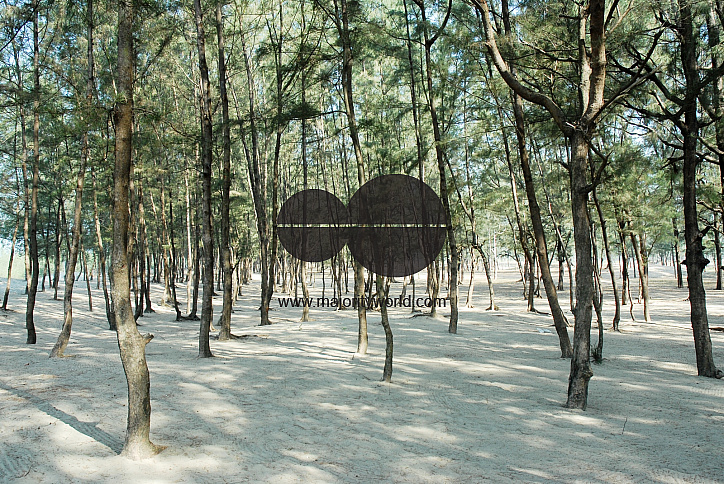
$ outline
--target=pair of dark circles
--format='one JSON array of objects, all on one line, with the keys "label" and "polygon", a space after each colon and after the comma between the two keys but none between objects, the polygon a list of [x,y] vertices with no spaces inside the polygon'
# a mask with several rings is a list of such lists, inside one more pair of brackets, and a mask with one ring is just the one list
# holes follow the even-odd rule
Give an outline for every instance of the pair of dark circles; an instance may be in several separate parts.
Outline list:
[{"label": "pair of dark circles", "polygon": [[435,260],[444,245],[448,221],[444,207],[434,190],[417,178],[401,174],[377,176],[355,191],[347,207],[333,194],[321,189],[307,189],[294,194],[282,205],[276,220],[279,239],[284,248],[293,256],[304,262],[319,262],[332,258],[346,245],[357,262],[375,274],[391,277],[400,277],[414,274],[424,269]]}]

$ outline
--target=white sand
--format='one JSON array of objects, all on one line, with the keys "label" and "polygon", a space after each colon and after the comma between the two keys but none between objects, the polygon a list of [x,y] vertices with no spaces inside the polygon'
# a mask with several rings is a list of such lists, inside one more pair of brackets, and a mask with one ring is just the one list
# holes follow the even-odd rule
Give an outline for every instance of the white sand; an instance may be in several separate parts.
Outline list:
[{"label": "white sand", "polygon": [[[537,328],[553,330],[548,316],[527,314],[513,271],[499,274],[497,289],[500,312],[486,312],[487,294],[482,276],[477,280],[475,309],[461,309],[459,334],[448,335],[446,319],[410,318],[407,310],[392,310],[391,322],[395,338],[395,364],[392,384],[380,384],[384,354],[384,336],[377,313],[370,314],[370,354],[355,357],[357,326],[354,312],[312,308],[313,322],[299,324],[300,308],[272,311],[273,327],[257,327],[258,285],[246,287],[232,320],[234,333],[265,336],[221,343],[212,340],[213,359],[197,359],[198,322],[173,322],[173,311],[156,306],[157,314],[140,318],[141,330],[157,336],[147,348],[152,400],[152,441],[168,447],[161,455],[139,463],[118,456],[125,430],[126,387],[114,333],[107,330],[101,293],[94,290],[95,312],[88,313],[83,280],[76,285],[76,315],[67,359],[48,359],[61,323],[62,301],[52,301],[52,291],[39,294],[37,313],[38,345],[25,345],[24,299],[19,290],[12,292],[11,311],[0,316],[0,481],[27,482],[411,482],[724,482],[724,382],[697,377],[685,289],[676,289],[670,269],[652,265],[652,323],[632,323],[626,310],[620,335],[606,331],[603,365],[594,365],[587,412],[564,410],[569,361],[560,359],[555,333],[540,333]],[[710,325],[724,327],[724,292],[713,290],[712,274],[707,273]],[[724,368],[724,333],[712,332],[715,360]],[[611,323],[611,297],[606,300],[606,327]],[[537,299],[537,308],[547,310],[546,299]],[[160,287],[154,287],[154,302],[160,298]],[[464,306],[466,285],[461,287],[461,302]],[[215,299],[217,320],[221,297]],[[320,282],[311,292],[319,295]],[[560,300],[567,307],[567,293]]]}]

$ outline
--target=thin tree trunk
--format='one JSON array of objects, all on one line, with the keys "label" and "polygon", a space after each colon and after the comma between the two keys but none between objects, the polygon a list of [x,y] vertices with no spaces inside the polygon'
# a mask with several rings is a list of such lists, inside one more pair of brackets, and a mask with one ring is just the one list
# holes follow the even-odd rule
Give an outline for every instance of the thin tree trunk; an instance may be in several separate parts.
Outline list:
[{"label": "thin tree trunk", "polygon": [[221,221],[221,233],[220,250],[223,279],[223,303],[221,315],[219,322],[220,329],[218,337],[219,340],[227,340],[231,338],[231,316],[234,297],[232,290],[233,280],[230,240],[230,197],[231,177],[230,164],[231,148],[229,114],[229,104],[226,86],[226,68],[225,49],[223,30],[222,2],[218,1],[216,8],[216,24],[218,47],[219,90],[222,109],[222,200],[220,217]]},{"label": "thin tree trunk", "polygon": [[458,252],[447,185],[446,162],[442,146],[442,137],[436,108],[432,77],[431,52],[431,47],[438,38],[440,32],[444,29],[450,14],[452,3],[450,2],[445,18],[437,34],[430,39],[424,1],[420,0],[419,4],[423,25],[423,29],[426,75],[429,105],[428,106],[431,117],[440,182],[440,196],[447,219],[447,237],[450,259],[449,297],[451,309],[448,331],[453,334],[457,333],[458,319]]},{"label": "thin tree trunk", "polygon": [[202,159],[202,218],[204,258],[202,309],[199,338],[199,357],[213,357],[209,343],[209,333],[213,316],[213,303],[212,298],[214,291],[213,285],[214,259],[212,224],[211,189],[213,138],[209,75],[206,59],[205,34],[200,0],[194,0],[195,18],[197,37],[197,43],[201,81],[201,123],[202,145],[201,155]]},{"label": "thin tree trunk", "polygon": [[[343,100],[356,162],[358,179],[358,183],[360,187],[365,183],[366,179],[364,158],[362,154],[355,112],[352,77],[354,60],[350,33],[348,0],[334,0],[336,26],[342,46],[342,82]],[[354,261],[354,295],[358,316],[358,333],[357,354],[367,354],[368,342],[366,308],[361,302],[364,295],[364,269],[359,262]]]},{"label": "thin tree trunk", "polygon": [[[113,302],[110,298],[108,288],[106,266],[106,257],[102,237],[97,197],[97,186],[95,170],[91,164],[91,175],[93,183],[93,194],[94,214],[95,230],[100,264],[99,269],[102,276],[103,290],[106,312],[106,316],[109,323],[109,329],[114,331],[116,330],[115,313]],[[107,161],[107,157],[104,157],[104,161]]]},{"label": "thin tree trunk", "polygon": [[376,282],[378,297],[380,303],[381,323],[384,329],[385,333],[386,346],[385,351],[385,360],[382,381],[390,383],[393,370],[393,335],[391,329],[386,301],[389,294],[389,288],[390,282],[388,277],[384,277],[380,275],[376,275]]},{"label": "thin tree trunk", "polygon": [[638,240],[634,233],[631,233],[630,236],[632,243],[638,266],[639,278],[642,300],[643,298],[644,320],[650,323],[649,308],[648,272],[648,258],[644,251],[645,249],[642,236],[639,233]]},{"label": "thin tree trunk", "polygon": [[170,231],[171,262],[171,276],[170,281],[173,303],[176,314],[176,321],[180,321],[182,317],[179,307],[176,290],[176,279],[177,275],[176,264],[176,256],[174,230],[173,207],[173,199],[171,199],[169,205]]},{"label": "thin tree trunk", "polygon": [[675,269],[676,271],[677,287],[682,289],[683,285],[683,279],[679,249],[679,232],[676,225],[676,218],[672,217],[673,232],[674,240]]},{"label": "thin tree trunk", "polygon": [[621,303],[616,282],[616,280],[607,232],[606,227],[606,221],[597,196],[595,188],[592,193],[592,196],[599,218],[607,263],[608,268],[611,279],[612,289],[614,294],[615,306],[615,312],[612,324],[612,330],[616,331],[620,331],[619,327],[621,308]]},{"label": "thin tree trunk", "polygon": [[39,265],[37,235],[38,193],[39,185],[39,166],[40,162],[39,149],[39,118],[40,96],[39,53],[39,0],[33,0],[32,9],[34,13],[33,24],[33,43],[34,47],[33,66],[34,90],[33,88],[34,104],[33,143],[34,154],[33,159],[33,177],[31,197],[31,212],[29,222],[30,252],[32,276],[27,298],[26,315],[27,344],[35,344],[37,339],[34,321],[34,312],[39,274]]},{"label": "thin tree trunk", "polygon": [[87,257],[85,252],[83,248],[82,237],[81,239],[80,245],[80,249],[82,256],[82,261],[84,269],[84,273],[86,282],[88,298],[89,307],[89,311],[92,312],[93,310],[92,299],[92,295],[90,283],[90,276],[92,276],[92,271],[93,267],[91,267],[90,275],[87,266]]},{"label": "thin tree trunk", "polygon": [[16,221],[11,242],[7,275],[8,273],[6,287],[3,298],[1,310],[7,310],[7,305],[10,291],[12,275],[12,271],[15,249],[20,219],[20,208],[21,206],[20,201],[21,193],[18,186],[18,196],[16,214],[15,213]]},{"label": "thin tree trunk", "polygon": [[[533,179],[529,158],[529,153],[526,143],[526,129],[522,98],[512,90],[513,106],[519,155],[519,160],[521,164],[529,211],[534,234],[538,261],[546,293],[554,324],[559,340],[562,358],[570,358],[572,354],[572,348],[567,330],[567,321],[559,303],[556,287],[553,281],[548,262],[548,253],[546,239]],[[511,37],[511,30],[507,0],[503,0],[502,5],[503,20],[506,36]],[[533,311],[533,295],[529,293],[529,311]],[[515,68],[511,68],[511,75],[516,76]]]}]

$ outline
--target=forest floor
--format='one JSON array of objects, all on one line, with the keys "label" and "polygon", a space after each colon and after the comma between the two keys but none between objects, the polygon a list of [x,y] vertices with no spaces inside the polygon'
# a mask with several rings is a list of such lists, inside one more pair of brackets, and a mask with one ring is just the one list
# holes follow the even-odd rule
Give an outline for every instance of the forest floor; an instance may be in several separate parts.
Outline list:
[{"label": "forest floor", "polygon": [[[357,324],[354,312],[312,307],[312,322],[300,323],[301,308],[279,308],[275,295],[272,326],[258,327],[258,281],[246,287],[231,320],[234,334],[256,336],[225,342],[211,341],[215,359],[197,359],[198,322],[174,322],[172,308],[157,305],[163,288],[154,285],[153,302],[157,313],[140,318],[140,330],[156,335],[147,348],[152,400],[152,441],[168,448],[153,458],[135,463],[119,455],[125,431],[127,391],[114,333],[107,329],[101,292],[93,290],[95,311],[89,314],[84,281],[76,283],[75,318],[67,359],[48,359],[61,325],[63,299],[52,300],[52,290],[39,294],[37,310],[38,345],[25,345],[24,298],[18,285],[11,295],[11,311],[0,314],[0,482],[122,482],[145,483],[190,482],[550,482],[724,482],[724,382],[697,377],[686,289],[676,289],[671,267],[651,266],[651,323],[641,322],[642,305],[634,306],[635,323],[625,310],[620,333],[605,331],[604,363],[594,366],[586,412],[564,409],[570,360],[559,359],[558,342],[549,316],[526,313],[517,271],[500,271],[495,285],[499,312],[487,312],[487,288],[482,277],[477,278],[474,309],[464,308],[467,285],[461,286],[461,308],[458,335],[447,334],[447,318],[411,317],[408,309],[390,309],[395,348],[393,382],[380,383],[384,358],[384,335],[377,312],[369,313],[370,353],[356,356]],[[710,326],[724,327],[724,291],[713,291],[713,274],[706,272]],[[719,367],[724,367],[724,332],[712,331],[713,352]],[[611,325],[612,301],[609,293],[604,303],[606,327]],[[545,298],[535,300],[539,310],[548,310]],[[221,296],[215,299],[215,321],[220,313]],[[563,307],[569,306],[566,291],[560,295]],[[311,295],[320,295],[319,276]],[[399,295],[400,285],[393,285],[391,295]]]}]

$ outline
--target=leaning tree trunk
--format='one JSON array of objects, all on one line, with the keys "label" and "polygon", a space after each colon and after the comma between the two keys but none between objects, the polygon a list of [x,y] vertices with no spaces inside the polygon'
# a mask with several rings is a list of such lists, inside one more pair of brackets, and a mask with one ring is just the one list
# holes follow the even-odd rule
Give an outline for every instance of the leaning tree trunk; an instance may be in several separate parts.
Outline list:
[{"label": "leaning tree trunk", "polygon": [[381,322],[385,332],[386,345],[385,354],[385,360],[382,381],[390,383],[393,369],[393,336],[390,325],[387,305],[386,301],[389,294],[389,287],[390,283],[389,278],[380,275],[376,275],[376,284],[378,296],[378,301],[380,302]]},{"label": "leaning tree trunk", "polygon": [[129,235],[129,185],[131,169],[133,106],[134,51],[133,46],[133,8],[131,0],[121,0],[119,4],[118,27],[118,100],[114,112],[116,135],[113,205],[113,290],[116,309],[117,340],[128,386],[128,411],[127,430],[123,454],[132,459],[147,458],[163,450],[149,441],[151,408],[150,399],[150,378],[146,362],[145,347],[153,336],[149,335],[142,336],[138,331],[133,315],[130,298],[129,271],[127,252]]},{"label": "leaning tree trunk", "polygon": [[[547,244],[539,206],[536,194],[529,157],[529,152],[526,142],[526,130],[522,99],[518,94],[511,90],[513,99],[513,108],[518,146],[519,158],[521,165],[530,215],[535,239],[537,256],[544,285],[555,328],[558,335],[562,358],[570,358],[572,354],[572,348],[567,330],[567,321],[558,301],[557,290],[553,280],[548,262]],[[508,0],[503,0],[502,5],[503,20],[506,36],[511,37],[511,27],[509,17]],[[529,294],[529,310],[532,310],[533,295],[531,290]],[[516,76],[515,68],[511,67],[511,75]]]},{"label": "leaning tree trunk", "polygon": [[[85,168],[88,161],[88,154],[90,150],[88,143],[88,128],[85,129],[81,146],[80,165],[78,169],[78,177],[75,184],[75,209],[73,213],[73,234],[71,238],[70,250],[68,254],[68,262],[65,268],[65,292],[63,296],[63,326],[50,354],[50,358],[63,356],[68,343],[73,322],[73,285],[75,281],[75,266],[78,259],[78,248],[81,242],[81,220],[83,197],[83,186],[85,182]],[[93,0],[88,0],[86,15],[88,26],[88,80],[86,86],[86,107],[90,108],[93,98]],[[88,303],[93,311],[90,289],[88,285]],[[90,285],[86,276],[86,283]]]},{"label": "leaning tree trunk", "polygon": [[[86,131],[83,136],[81,154],[81,161],[76,181],[74,215],[71,244],[65,271],[64,312],[64,322],[59,336],[51,352],[49,357],[62,357],[69,341],[72,328],[72,297],[75,278],[75,272],[81,235],[82,197],[84,185],[86,166],[89,152],[88,139],[88,132]],[[88,2],[89,32],[89,78],[88,98],[92,95],[92,44],[92,0]]]},{"label": "leaning tree trunk", "polygon": [[201,81],[201,95],[202,169],[202,239],[204,250],[204,261],[202,309],[199,338],[199,357],[212,357],[209,341],[209,333],[213,316],[213,303],[212,298],[214,290],[213,285],[214,262],[211,197],[212,155],[213,146],[212,119],[208,68],[206,60],[205,39],[205,33],[200,0],[194,0],[195,19],[197,34],[197,43]]}]

